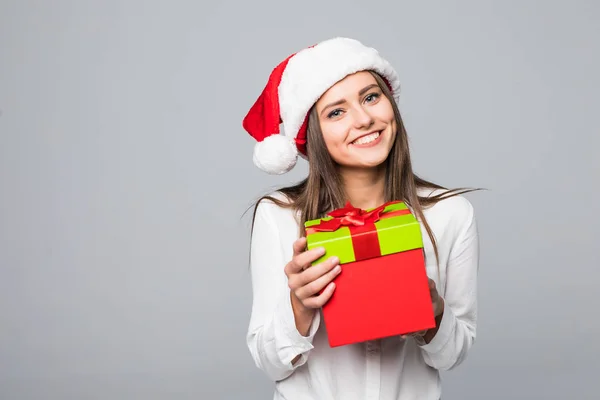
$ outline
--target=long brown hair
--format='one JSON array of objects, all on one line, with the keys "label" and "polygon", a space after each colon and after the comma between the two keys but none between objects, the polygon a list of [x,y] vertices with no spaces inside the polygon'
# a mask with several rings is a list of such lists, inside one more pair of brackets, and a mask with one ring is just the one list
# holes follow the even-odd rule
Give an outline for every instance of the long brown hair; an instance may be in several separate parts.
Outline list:
[{"label": "long brown hair", "polygon": [[[300,210],[300,236],[305,234],[304,225],[306,221],[323,217],[329,212],[346,204],[346,197],[342,181],[335,164],[326,147],[315,106],[310,109],[307,130],[307,153],[309,161],[309,171],[307,177],[295,185],[278,189],[287,199],[287,203],[269,195],[262,196],[255,202],[252,220],[253,227],[258,204],[263,200],[267,199],[281,207]],[[412,208],[415,215],[423,224],[432,243],[436,257],[439,261],[436,241],[433,233],[423,213],[423,209],[429,207],[446,198],[479,189],[456,188],[451,190],[421,178],[414,173],[412,168],[407,134],[399,110],[390,90],[380,75],[372,71],[367,71],[372,74],[383,93],[393,106],[397,129],[396,138],[385,164],[385,201],[403,201]],[[417,189],[441,189],[442,192],[432,196],[420,196]]]}]

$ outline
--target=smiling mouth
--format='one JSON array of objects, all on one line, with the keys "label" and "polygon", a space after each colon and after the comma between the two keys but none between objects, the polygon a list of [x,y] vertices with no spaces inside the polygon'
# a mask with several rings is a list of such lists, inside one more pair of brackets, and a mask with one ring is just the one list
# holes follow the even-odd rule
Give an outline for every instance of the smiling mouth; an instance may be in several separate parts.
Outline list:
[{"label": "smiling mouth", "polygon": [[356,145],[364,145],[369,144],[377,140],[381,134],[381,130],[358,138],[352,142],[351,143],[351,144]]}]

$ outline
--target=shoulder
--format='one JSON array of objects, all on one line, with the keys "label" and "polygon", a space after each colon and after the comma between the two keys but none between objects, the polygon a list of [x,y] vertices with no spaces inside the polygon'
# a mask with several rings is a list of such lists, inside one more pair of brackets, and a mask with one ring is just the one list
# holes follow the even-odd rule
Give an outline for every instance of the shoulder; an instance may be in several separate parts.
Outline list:
[{"label": "shoulder", "polygon": [[[475,211],[473,205],[463,194],[459,195],[452,195],[449,197],[443,197],[433,205],[429,206],[423,210],[428,223],[444,230],[451,230],[457,232],[467,229],[475,223]],[[430,190],[428,189],[418,194],[425,197],[431,197],[445,193],[447,191],[442,189]]]},{"label": "shoulder", "polygon": [[297,222],[298,213],[297,210],[290,206],[291,203],[288,197],[280,191],[274,191],[264,195],[257,201],[256,208],[256,219],[262,219],[276,225],[287,224],[291,221]]},{"label": "shoulder", "polygon": [[286,212],[292,209],[286,206],[291,204],[289,198],[285,194],[280,191],[272,191],[261,196],[256,202],[256,208],[257,212],[265,213],[269,214],[281,212]]}]

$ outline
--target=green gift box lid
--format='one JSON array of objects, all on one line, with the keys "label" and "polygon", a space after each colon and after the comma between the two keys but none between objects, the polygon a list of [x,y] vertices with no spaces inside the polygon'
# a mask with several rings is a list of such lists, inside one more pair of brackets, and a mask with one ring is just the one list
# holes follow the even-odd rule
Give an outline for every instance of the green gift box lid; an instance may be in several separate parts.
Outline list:
[{"label": "green gift box lid", "polygon": [[[378,239],[379,249],[375,252],[381,256],[422,248],[423,244],[420,224],[404,202],[394,202],[385,206],[379,220],[371,224],[371,234],[374,229]],[[341,264],[350,263],[356,261],[353,240],[350,227],[341,225],[336,231],[315,231],[310,228],[335,218],[331,216],[307,221],[305,225],[307,232],[307,249],[323,246],[326,250],[325,255],[315,260],[313,264],[319,263],[332,256],[338,256]],[[369,209],[364,212],[373,211]]]}]

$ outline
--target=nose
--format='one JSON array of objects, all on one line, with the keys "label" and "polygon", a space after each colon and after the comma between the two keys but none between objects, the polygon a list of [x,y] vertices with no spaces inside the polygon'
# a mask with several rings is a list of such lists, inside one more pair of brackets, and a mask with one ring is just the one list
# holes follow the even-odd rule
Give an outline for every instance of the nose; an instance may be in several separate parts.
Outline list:
[{"label": "nose", "polygon": [[370,113],[364,108],[359,106],[360,107],[355,107],[354,112],[354,125],[356,129],[368,128],[373,124],[374,120]]}]

